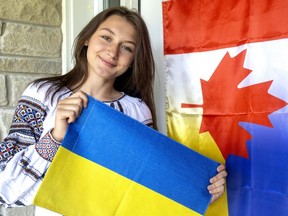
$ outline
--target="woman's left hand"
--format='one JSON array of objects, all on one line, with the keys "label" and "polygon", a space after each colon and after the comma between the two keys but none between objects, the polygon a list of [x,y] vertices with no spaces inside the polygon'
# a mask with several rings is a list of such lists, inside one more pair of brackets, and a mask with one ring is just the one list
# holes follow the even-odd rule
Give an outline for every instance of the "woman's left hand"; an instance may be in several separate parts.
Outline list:
[{"label": "woman's left hand", "polygon": [[227,174],[226,169],[224,164],[222,164],[217,167],[218,174],[210,179],[210,183],[211,183],[208,187],[209,192],[212,196],[211,203],[212,203],[216,200],[224,193],[225,189],[226,178]]}]

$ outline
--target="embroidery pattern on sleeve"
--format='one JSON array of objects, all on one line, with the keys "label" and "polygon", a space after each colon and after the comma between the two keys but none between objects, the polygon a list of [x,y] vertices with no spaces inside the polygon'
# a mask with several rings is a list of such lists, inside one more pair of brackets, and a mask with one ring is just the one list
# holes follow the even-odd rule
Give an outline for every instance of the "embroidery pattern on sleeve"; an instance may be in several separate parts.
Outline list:
[{"label": "embroidery pattern on sleeve", "polygon": [[[0,162],[7,161],[11,158],[18,152],[26,148],[30,145],[35,144],[39,139],[43,130],[43,122],[45,118],[49,108],[39,101],[31,97],[26,96],[22,96],[15,111],[13,121],[10,129],[9,134],[0,145]],[[1,164],[0,169],[4,169],[2,162]]]},{"label": "embroidery pattern on sleeve", "polygon": [[51,134],[49,131],[35,146],[36,150],[41,157],[48,161],[52,162],[53,159],[56,154],[57,151],[60,145],[60,143],[55,141],[51,135]]},{"label": "embroidery pattern on sleeve", "polygon": [[22,172],[26,175],[33,179],[34,181],[38,181],[36,180],[43,178],[43,174],[28,164],[30,164],[30,159],[24,156],[23,156],[19,162],[19,164],[22,168]]}]

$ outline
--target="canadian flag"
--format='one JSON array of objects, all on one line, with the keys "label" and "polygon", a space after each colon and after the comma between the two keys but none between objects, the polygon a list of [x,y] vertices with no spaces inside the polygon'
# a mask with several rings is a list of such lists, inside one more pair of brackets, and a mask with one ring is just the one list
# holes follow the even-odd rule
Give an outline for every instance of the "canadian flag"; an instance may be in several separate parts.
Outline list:
[{"label": "canadian flag", "polygon": [[255,216],[262,215],[288,215],[288,209],[288,71],[288,0],[231,0],[227,1],[217,0],[210,1],[200,0],[170,0],[162,1],[163,15],[164,45],[166,81],[166,107],[168,136],[209,157],[226,164],[228,174],[227,181],[227,193],[209,207],[205,215]]}]

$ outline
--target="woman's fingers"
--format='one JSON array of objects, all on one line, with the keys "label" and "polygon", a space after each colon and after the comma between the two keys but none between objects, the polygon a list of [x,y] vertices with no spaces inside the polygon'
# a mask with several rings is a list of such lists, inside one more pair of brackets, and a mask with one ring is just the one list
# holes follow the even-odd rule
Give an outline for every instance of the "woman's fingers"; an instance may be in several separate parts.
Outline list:
[{"label": "woman's fingers", "polygon": [[225,190],[226,178],[227,174],[226,169],[224,164],[220,164],[217,169],[218,173],[217,175],[210,179],[210,183],[212,183],[207,187],[208,189],[210,194],[212,194],[212,196],[211,203],[215,201],[217,199],[223,194]]},{"label": "woman's fingers", "polygon": [[225,164],[220,164],[217,168],[218,173],[219,172],[227,170],[226,169]]},{"label": "woman's fingers", "polygon": [[81,107],[82,107],[86,108],[88,103],[88,99],[87,95],[83,92],[81,91],[79,91],[75,93],[74,94],[67,98],[66,97],[67,101],[67,104],[69,100],[70,102],[71,104],[72,102],[72,101]]},{"label": "woman's fingers", "polygon": [[226,178],[227,174],[225,165],[223,164],[219,165],[217,168],[218,174],[212,178],[210,179],[210,183],[212,184],[218,181],[219,179]]},{"label": "woman's fingers", "polygon": [[213,194],[213,193],[217,193],[222,191],[222,188],[224,191],[224,186],[226,182],[225,178],[221,178],[215,182],[214,183],[209,185],[208,188],[209,192]]},{"label": "woman's fingers", "polygon": [[55,118],[55,125],[53,130],[51,133],[54,139],[55,139],[60,142],[62,141],[66,133],[68,126],[68,124],[73,122],[79,117],[81,113],[83,108],[87,107],[88,101],[87,95],[83,92],[79,91],[67,98],[63,100],[62,100],[58,103]]},{"label": "woman's fingers", "polygon": [[83,108],[76,104],[59,104],[57,108],[57,114],[55,122],[56,125],[59,121],[64,121],[68,123],[74,122],[78,117],[80,114]]},{"label": "woman's fingers", "polygon": [[80,114],[82,112],[82,108],[87,106],[87,102],[86,102],[79,96],[78,98],[77,94],[75,97],[74,95],[70,97],[63,100],[59,102],[57,106],[56,121],[55,123],[57,124],[57,121],[61,121],[66,120],[68,124],[69,123],[74,122],[76,119]]}]

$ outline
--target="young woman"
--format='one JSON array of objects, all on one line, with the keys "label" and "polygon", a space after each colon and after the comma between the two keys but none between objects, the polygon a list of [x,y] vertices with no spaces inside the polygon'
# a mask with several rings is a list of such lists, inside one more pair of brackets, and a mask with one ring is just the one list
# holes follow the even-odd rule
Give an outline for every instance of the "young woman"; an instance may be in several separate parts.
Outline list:
[{"label": "young woman", "polygon": [[[76,119],[87,105],[87,94],[99,100],[121,112],[147,125],[157,129],[156,124],[155,108],[153,100],[154,61],[151,50],[148,31],[143,19],[136,13],[122,7],[106,9],[91,20],[78,36],[75,45],[75,66],[71,71],[64,75],[36,80],[27,87],[18,103],[9,134],[0,145],[0,202],[5,206],[15,206],[30,205],[55,154],[65,135],[68,125]],[[220,165],[216,176],[212,178],[208,189],[212,196],[212,201],[218,198],[224,191],[225,178],[227,174],[224,165]]]}]

